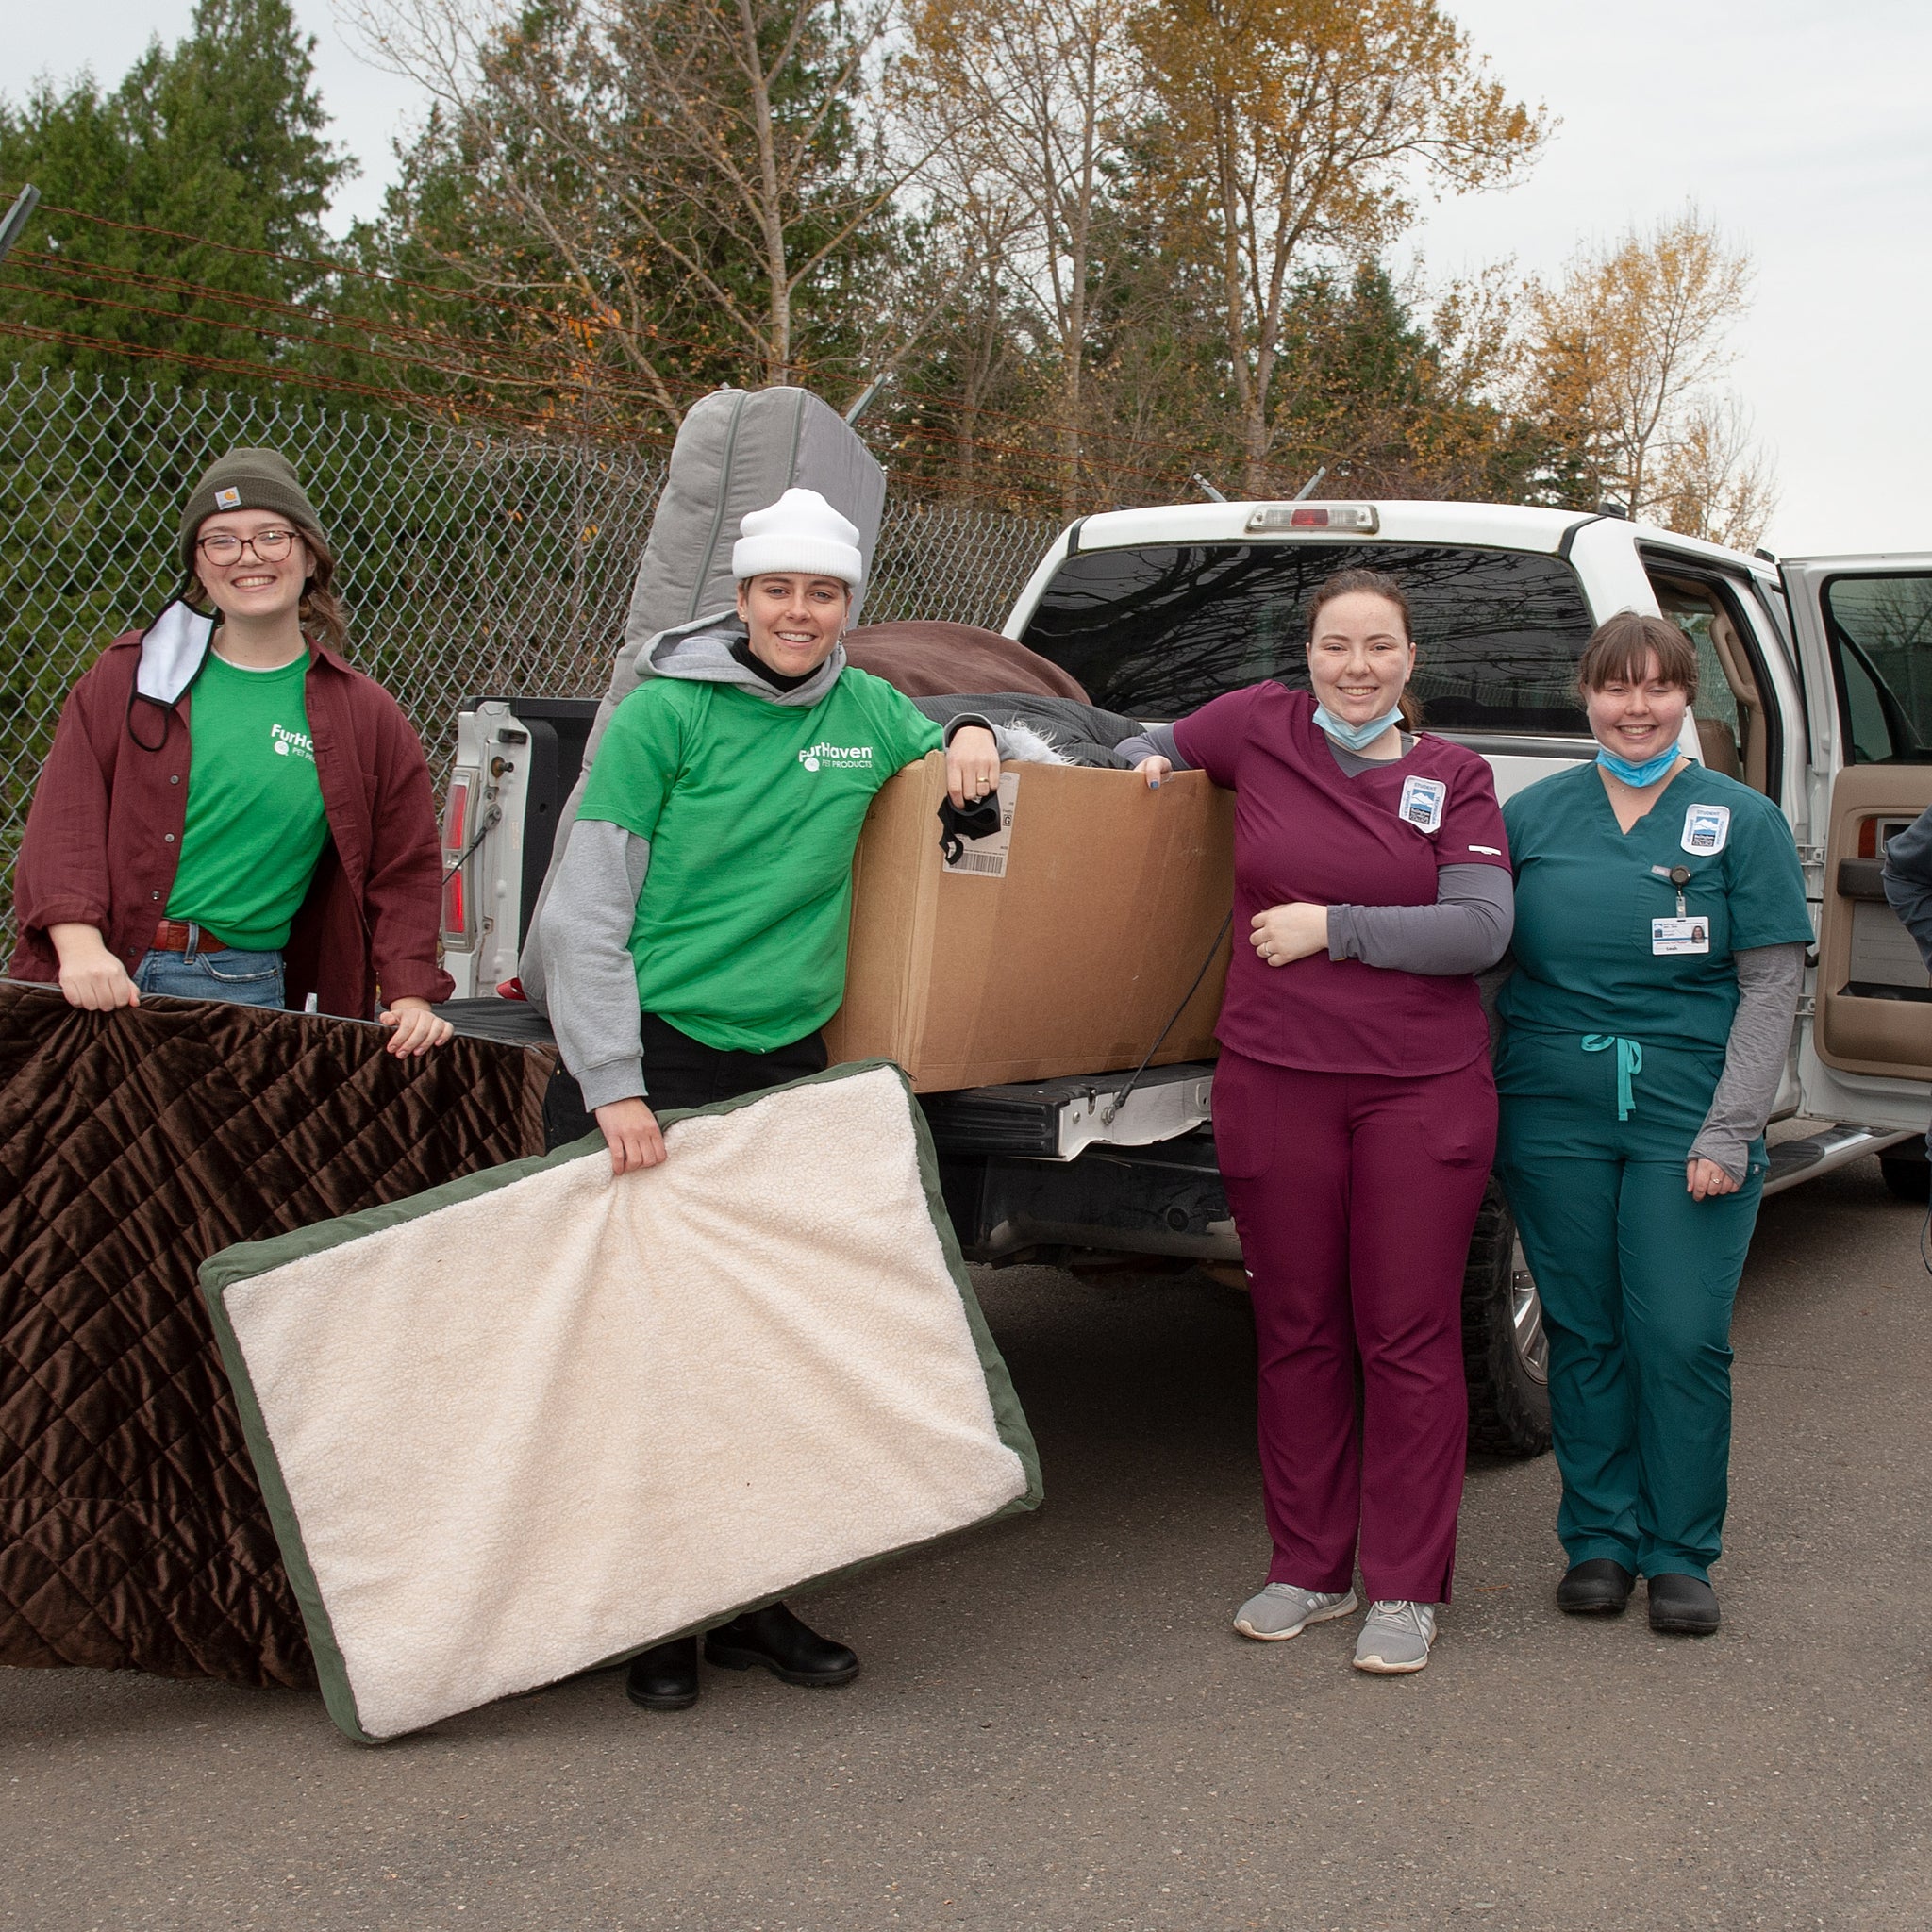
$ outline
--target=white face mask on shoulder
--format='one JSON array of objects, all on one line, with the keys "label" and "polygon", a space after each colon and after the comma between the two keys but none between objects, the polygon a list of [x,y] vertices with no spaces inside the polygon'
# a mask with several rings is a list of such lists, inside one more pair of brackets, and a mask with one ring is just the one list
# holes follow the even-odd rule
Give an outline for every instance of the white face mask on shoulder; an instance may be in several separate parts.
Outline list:
[{"label": "white face mask on shoulder", "polygon": [[163,706],[173,706],[191,684],[206,658],[218,619],[198,611],[179,597],[170,602],[143,632],[135,687],[136,695]]}]

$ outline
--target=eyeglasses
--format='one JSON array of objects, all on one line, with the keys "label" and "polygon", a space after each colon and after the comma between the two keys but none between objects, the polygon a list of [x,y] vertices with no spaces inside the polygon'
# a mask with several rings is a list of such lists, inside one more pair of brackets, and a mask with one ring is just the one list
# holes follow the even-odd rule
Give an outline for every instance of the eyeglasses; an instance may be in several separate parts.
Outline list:
[{"label": "eyeglasses", "polygon": [[239,559],[244,548],[252,549],[258,560],[264,562],[279,561],[289,557],[296,533],[289,528],[270,527],[258,532],[250,539],[224,532],[198,539],[196,547],[207,560],[219,567],[230,566]]}]

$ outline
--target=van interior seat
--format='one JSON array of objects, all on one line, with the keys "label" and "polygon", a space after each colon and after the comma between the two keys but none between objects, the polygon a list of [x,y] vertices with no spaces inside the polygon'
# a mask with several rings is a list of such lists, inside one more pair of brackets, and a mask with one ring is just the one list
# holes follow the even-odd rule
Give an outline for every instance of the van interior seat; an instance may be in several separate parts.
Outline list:
[{"label": "van interior seat", "polygon": [[1704,762],[1710,769],[1732,778],[1742,780],[1742,770],[1736,734],[1728,724],[1718,718],[1697,717],[1695,723]]}]

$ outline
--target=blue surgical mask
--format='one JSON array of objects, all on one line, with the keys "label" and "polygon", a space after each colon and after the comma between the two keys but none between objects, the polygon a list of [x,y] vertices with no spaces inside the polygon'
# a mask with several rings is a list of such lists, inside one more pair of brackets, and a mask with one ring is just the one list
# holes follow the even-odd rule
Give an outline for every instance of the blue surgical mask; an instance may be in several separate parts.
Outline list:
[{"label": "blue surgical mask", "polygon": [[1358,755],[1400,720],[1401,712],[1400,704],[1379,717],[1357,725],[1336,717],[1318,702],[1314,714],[1314,722],[1329,738]]},{"label": "blue surgical mask", "polygon": [[1680,755],[1678,748],[1674,745],[1654,758],[1640,764],[1632,763],[1606,748],[1600,748],[1596,756],[1596,762],[1628,786],[1641,789],[1657,781],[1674,763]]}]

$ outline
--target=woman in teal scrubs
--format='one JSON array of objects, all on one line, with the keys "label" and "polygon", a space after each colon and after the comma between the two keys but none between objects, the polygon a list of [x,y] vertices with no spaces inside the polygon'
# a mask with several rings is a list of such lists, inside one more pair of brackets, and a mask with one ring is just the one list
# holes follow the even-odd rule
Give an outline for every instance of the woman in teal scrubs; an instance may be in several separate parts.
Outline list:
[{"label": "woman in teal scrubs", "polygon": [[1549,1343],[1552,1423],[1564,1488],[1557,1526],[1570,1565],[1557,1600],[1571,1614],[1618,1614],[1642,1574],[1654,1629],[1708,1635],[1719,1624],[1707,1570],[1719,1555],[1727,1491],[1732,1307],[1766,1172],[1762,1135],[1785,1063],[1811,928],[1792,834],[1764,795],[1685,758],[1677,748],[1699,671],[1692,642],[1666,621],[1624,612],[1598,629],[1578,668],[1598,758],[1524,790],[1504,806],[1516,878],[1515,971],[1501,992],[1499,1173],[1541,1295]]}]

